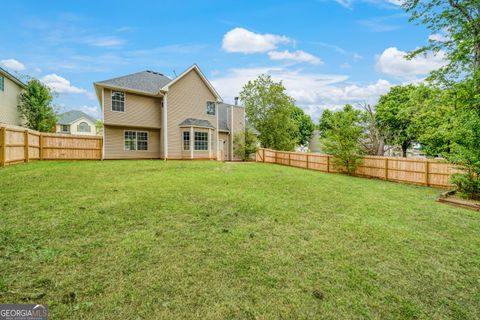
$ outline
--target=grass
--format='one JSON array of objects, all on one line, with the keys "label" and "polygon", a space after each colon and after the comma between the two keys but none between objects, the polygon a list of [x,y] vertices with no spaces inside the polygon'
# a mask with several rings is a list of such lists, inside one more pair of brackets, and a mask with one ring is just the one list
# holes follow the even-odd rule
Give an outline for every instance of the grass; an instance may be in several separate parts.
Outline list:
[{"label": "grass", "polygon": [[215,162],[167,162],[157,161],[39,162],[0,169],[0,303],[48,303],[51,319],[190,319],[194,318],[211,319],[352,319],[356,318],[379,319],[475,319],[480,317],[480,215],[476,212],[446,206],[435,202],[440,190],[265,164],[227,164]]}]

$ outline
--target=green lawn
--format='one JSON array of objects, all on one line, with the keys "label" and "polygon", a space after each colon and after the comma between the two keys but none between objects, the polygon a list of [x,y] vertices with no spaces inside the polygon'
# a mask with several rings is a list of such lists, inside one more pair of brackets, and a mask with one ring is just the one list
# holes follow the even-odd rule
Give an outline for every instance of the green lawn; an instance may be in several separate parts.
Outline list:
[{"label": "green lawn", "polygon": [[193,319],[310,319],[314,318],[337,319],[367,318],[378,319],[468,319],[480,318],[480,213],[451,207],[434,202],[440,190],[265,164],[227,164],[215,162],[157,161],[39,162],[0,169],[0,303],[48,303],[51,319]]}]

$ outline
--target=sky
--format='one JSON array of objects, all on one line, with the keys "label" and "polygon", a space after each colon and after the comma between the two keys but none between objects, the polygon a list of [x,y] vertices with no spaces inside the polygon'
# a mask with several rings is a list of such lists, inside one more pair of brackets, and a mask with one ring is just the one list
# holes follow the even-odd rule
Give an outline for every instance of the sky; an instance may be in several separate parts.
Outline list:
[{"label": "sky", "polygon": [[405,53],[426,44],[428,40],[442,38],[441,34],[431,35],[425,27],[408,21],[408,16],[401,7],[401,0],[367,0],[245,1],[141,1],[15,1],[3,2],[1,11],[9,13],[0,19],[0,66],[19,76],[30,76],[41,80],[56,92],[55,104],[60,112],[71,110],[81,110],[97,118],[101,118],[99,102],[94,92],[93,82],[146,70],[156,71],[173,78],[196,62],[226,103],[232,103],[244,84],[263,73],[270,74],[275,81],[282,81],[289,94],[316,122],[324,109],[337,110],[345,104],[376,103],[380,95],[386,93],[392,85],[421,82],[430,71],[444,64],[443,54],[421,56],[411,60],[405,59]]}]

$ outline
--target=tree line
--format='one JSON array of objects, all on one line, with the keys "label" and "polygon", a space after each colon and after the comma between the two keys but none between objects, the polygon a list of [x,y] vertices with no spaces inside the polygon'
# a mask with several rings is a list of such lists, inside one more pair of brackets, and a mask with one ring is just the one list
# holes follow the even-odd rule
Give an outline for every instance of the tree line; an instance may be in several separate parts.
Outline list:
[{"label": "tree line", "polygon": [[285,93],[285,88],[281,82],[275,83],[267,74],[245,84],[240,97],[246,108],[247,118],[260,133],[258,137],[261,146],[279,150],[293,150],[295,146],[306,144],[316,127],[320,132],[322,151],[334,155],[337,165],[348,173],[353,173],[361,162],[361,157],[366,154],[383,155],[386,149],[395,146],[401,149],[404,158],[411,147],[418,146],[429,157],[441,157],[460,168],[464,173],[453,175],[452,180],[460,194],[473,199],[480,199],[480,2],[476,0],[439,0],[429,1],[405,0],[402,5],[412,22],[426,26],[433,33],[441,36],[431,37],[427,45],[409,53],[407,59],[430,52],[439,53],[445,57],[445,65],[431,73],[424,83],[417,85],[409,84],[392,87],[388,93],[380,97],[378,104],[374,106],[364,105],[354,107],[349,105],[336,112],[325,110],[316,126],[308,115],[295,105],[295,101]]}]

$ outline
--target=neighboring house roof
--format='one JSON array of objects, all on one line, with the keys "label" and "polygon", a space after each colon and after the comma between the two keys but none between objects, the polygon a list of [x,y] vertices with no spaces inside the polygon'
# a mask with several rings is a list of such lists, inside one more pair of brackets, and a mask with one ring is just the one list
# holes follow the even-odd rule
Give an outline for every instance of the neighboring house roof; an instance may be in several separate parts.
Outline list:
[{"label": "neighboring house roof", "polygon": [[119,77],[107,80],[97,82],[94,84],[105,86],[117,88],[122,89],[138,91],[150,94],[158,94],[163,87],[173,80],[167,77],[160,73],[148,70],[140,72]]},{"label": "neighboring house roof", "polygon": [[192,118],[188,118],[179,124],[180,127],[190,126],[197,127],[213,128],[212,129],[216,128],[207,120],[198,119]]},{"label": "neighboring house roof", "polygon": [[57,124],[60,124],[65,125],[70,124],[82,118],[86,119],[94,123],[97,121],[92,117],[81,111],[76,110],[72,110],[58,115],[58,119]]},{"label": "neighboring house roof", "polygon": [[14,82],[18,85],[24,89],[25,89],[27,85],[22,81],[10,73],[6,70],[0,67],[0,74],[1,74],[7,78]]},{"label": "neighboring house roof", "polygon": [[251,132],[257,136],[261,134],[260,133],[253,125],[248,122],[248,120],[245,120],[245,127],[251,131]]}]

